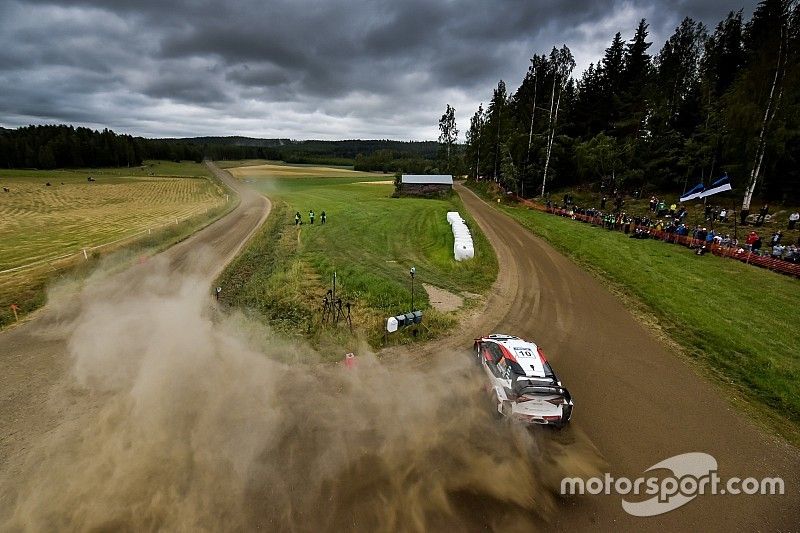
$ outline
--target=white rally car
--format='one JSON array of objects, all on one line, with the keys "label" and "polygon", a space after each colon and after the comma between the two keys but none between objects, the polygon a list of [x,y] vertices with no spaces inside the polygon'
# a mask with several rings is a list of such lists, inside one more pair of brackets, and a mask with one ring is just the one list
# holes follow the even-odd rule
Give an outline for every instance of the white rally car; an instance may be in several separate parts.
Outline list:
[{"label": "white rally car", "polygon": [[489,380],[487,387],[495,402],[498,413],[509,418],[528,424],[540,424],[562,427],[570,421],[573,407],[573,403],[570,393],[562,385],[553,371],[541,349],[535,344],[510,335],[493,334],[475,340],[474,348],[476,358]]}]

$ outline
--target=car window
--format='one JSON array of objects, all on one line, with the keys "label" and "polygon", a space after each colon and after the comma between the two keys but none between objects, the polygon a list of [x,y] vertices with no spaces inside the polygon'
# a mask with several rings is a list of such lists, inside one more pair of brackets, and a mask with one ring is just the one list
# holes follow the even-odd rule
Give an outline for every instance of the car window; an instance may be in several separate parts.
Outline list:
[{"label": "car window", "polygon": [[500,348],[497,344],[493,343],[487,343],[487,348],[492,359],[495,364],[499,363],[503,358],[502,352]]},{"label": "car window", "polygon": [[497,365],[498,372],[499,376],[505,379],[511,379],[513,373],[512,362],[504,358],[501,358]]}]

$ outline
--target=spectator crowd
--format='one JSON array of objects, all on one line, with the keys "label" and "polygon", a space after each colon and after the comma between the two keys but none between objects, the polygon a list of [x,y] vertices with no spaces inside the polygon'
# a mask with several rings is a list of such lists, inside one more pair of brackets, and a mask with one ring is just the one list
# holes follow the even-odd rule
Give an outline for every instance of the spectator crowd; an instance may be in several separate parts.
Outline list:
[{"label": "spectator crowd", "polygon": [[[592,207],[586,208],[575,205],[571,194],[565,194],[563,204],[557,205],[548,198],[546,202],[546,211],[601,226],[609,230],[621,231],[635,239],[655,239],[687,246],[695,250],[699,256],[712,250],[719,255],[736,256],[746,255],[749,261],[752,255],[800,264],[800,237],[794,242],[785,242],[780,228],[773,232],[766,245],[757,230],[748,231],[743,243],[729,233],[715,230],[714,223],[737,222],[727,208],[708,204],[704,206],[703,216],[707,226],[686,224],[687,208],[681,204],[669,203],[653,195],[649,201],[649,211],[646,215],[629,214],[624,211],[624,197],[615,190],[613,196],[613,211],[607,208],[609,201],[606,196],[601,196],[599,208]],[[757,214],[742,218],[742,225],[751,223],[760,228],[771,219],[768,205],[763,205]],[[793,211],[788,217],[788,230],[794,230],[800,220],[800,213]]]}]

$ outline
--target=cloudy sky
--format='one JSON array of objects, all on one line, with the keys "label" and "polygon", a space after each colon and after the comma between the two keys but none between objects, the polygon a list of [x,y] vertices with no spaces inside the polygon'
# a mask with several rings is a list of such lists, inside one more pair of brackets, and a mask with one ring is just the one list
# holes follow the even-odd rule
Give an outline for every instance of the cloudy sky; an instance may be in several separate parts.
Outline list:
[{"label": "cloudy sky", "polygon": [[576,75],[597,59],[618,30],[629,40],[640,18],[649,21],[654,55],[680,20],[688,15],[712,27],[731,10],[743,9],[750,17],[756,0],[520,0],[348,0],[1,0],[0,5],[0,126],[9,127],[31,124],[70,123],[146,136],[236,135],[306,139],[384,138],[407,140],[436,139],[438,119],[447,103],[453,104],[461,131],[480,101],[486,102],[501,77],[513,92],[526,71],[530,56],[566,43],[577,59]]}]

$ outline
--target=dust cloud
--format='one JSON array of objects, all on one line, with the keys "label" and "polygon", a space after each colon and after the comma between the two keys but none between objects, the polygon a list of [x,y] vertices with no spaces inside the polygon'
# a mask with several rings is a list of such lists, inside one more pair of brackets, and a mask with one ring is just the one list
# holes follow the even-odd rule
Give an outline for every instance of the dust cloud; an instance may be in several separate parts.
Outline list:
[{"label": "dust cloud", "polygon": [[323,363],[319,354],[301,342],[281,339],[241,315],[223,316],[214,311],[206,281],[199,277],[172,274],[166,263],[153,262],[130,271],[94,277],[80,295],[76,313],[68,321],[71,374],[67,383],[53,394],[63,413],[55,430],[30,450],[13,486],[12,508],[0,516],[0,530],[317,530],[421,531],[445,526],[472,529],[526,528],[547,518],[558,503],[553,493],[563,475],[591,475],[597,465],[567,433],[531,432],[493,419],[482,391],[480,377],[465,354],[444,354],[423,364],[378,360],[364,345],[357,347],[359,365],[354,369]]}]

